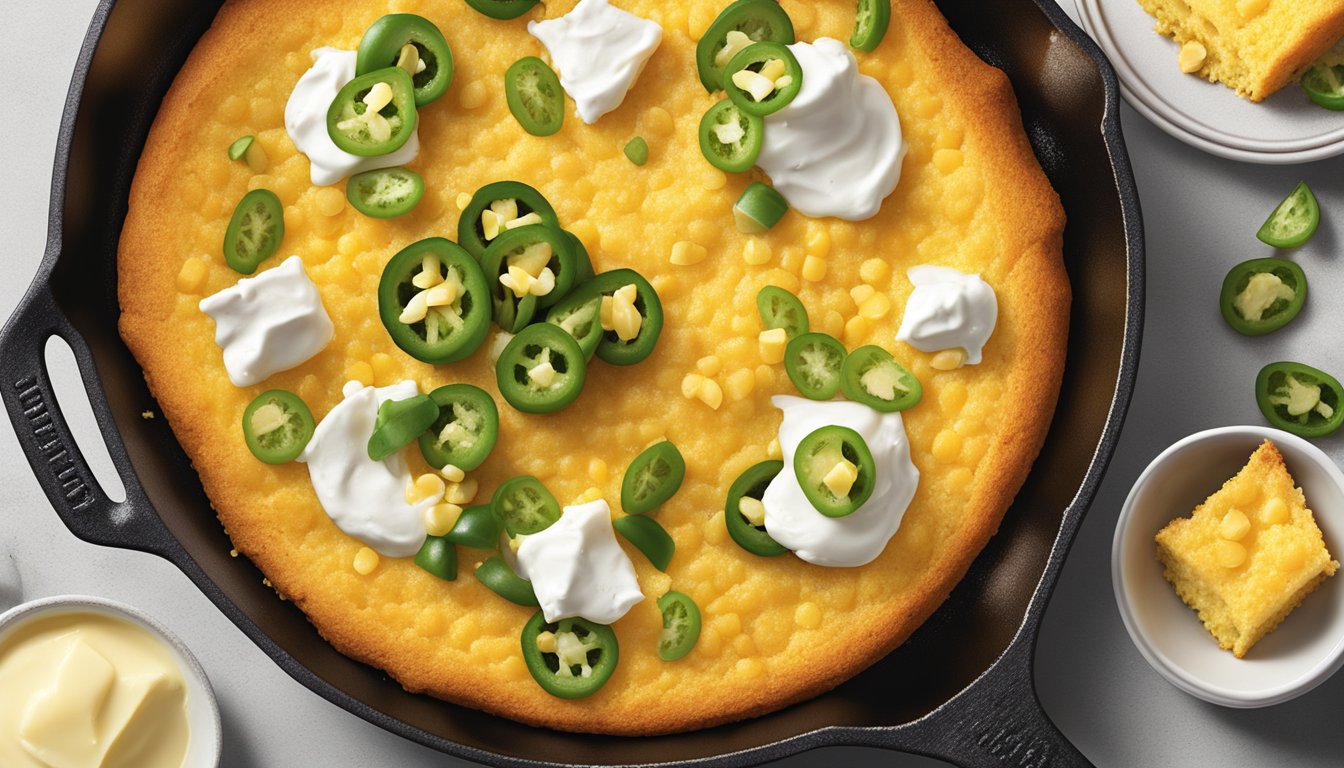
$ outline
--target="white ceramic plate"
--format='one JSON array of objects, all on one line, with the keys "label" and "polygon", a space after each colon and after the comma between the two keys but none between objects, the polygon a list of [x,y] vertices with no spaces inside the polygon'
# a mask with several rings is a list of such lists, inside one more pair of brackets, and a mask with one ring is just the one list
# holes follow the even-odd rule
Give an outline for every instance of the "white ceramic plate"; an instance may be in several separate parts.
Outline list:
[{"label": "white ceramic plate", "polygon": [[1283,703],[1316,687],[1344,665],[1344,573],[1329,578],[1241,660],[1221,648],[1163,576],[1154,541],[1155,534],[1175,517],[1186,516],[1224,481],[1237,473],[1258,445],[1267,437],[1276,444],[1322,530],[1327,548],[1337,560],[1344,546],[1344,475],[1323,451],[1301,438],[1268,427],[1242,426],[1207,430],[1182,439],[1158,456],[1139,477],[1122,507],[1113,542],[1111,567],[1114,594],[1127,631],[1146,660],[1173,685],[1201,699],[1228,707],[1251,708]]},{"label": "white ceramic plate", "polygon": [[1299,86],[1290,84],[1258,105],[1237,97],[1230,88],[1181,73],[1177,65],[1178,45],[1153,31],[1154,21],[1135,0],[1076,0],[1083,26],[1116,68],[1124,97],[1129,104],[1169,134],[1190,145],[1224,158],[1264,164],[1285,164],[1309,162],[1344,153],[1344,113],[1328,111],[1313,104]]}]

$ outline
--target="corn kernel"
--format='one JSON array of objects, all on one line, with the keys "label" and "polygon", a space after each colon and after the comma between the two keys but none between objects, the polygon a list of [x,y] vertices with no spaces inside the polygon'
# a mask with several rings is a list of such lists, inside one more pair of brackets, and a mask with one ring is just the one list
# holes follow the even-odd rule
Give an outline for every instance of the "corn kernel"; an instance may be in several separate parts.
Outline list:
[{"label": "corn kernel", "polygon": [[1237,568],[1245,562],[1247,556],[1247,552],[1244,546],[1237,542],[1220,539],[1213,544],[1213,552],[1215,560],[1220,566],[1229,569]]},{"label": "corn kernel", "polygon": [[1237,0],[1236,6],[1239,15],[1244,19],[1249,19],[1259,15],[1267,8],[1270,0]]},{"label": "corn kernel", "polygon": [[704,381],[706,380],[704,376],[696,373],[689,373],[683,379],[681,385],[681,391],[684,397],[689,399],[695,397]]},{"label": "corn kernel", "polygon": [[810,223],[805,241],[805,248],[808,254],[821,258],[827,257],[831,249],[831,238],[828,231],[815,223]]},{"label": "corn kernel", "polygon": [[958,348],[942,350],[934,355],[929,362],[930,367],[936,370],[943,371],[948,371],[955,370],[963,366],[966,360],[966,354],[965,350]]},{"label": "corn kernel", "polygon": [[721,406],[723,398],[723,393],[722,389],[718,383],[711,379],[705,379],[696,394],[696,397],[703,403],[715,411]]},{"label": "corn kernel", "polygon": [[503,228],[504,223],[496,212],[488,209],[482,212],[481,217],[481,224],[485,241],[496,239]]},{"label": "corn kernel", "polygon": [[462,512],[462,507],[454,503],[440,503],[427,508],[423,514],[423,520],[426,533],[431,536],[444,536],[452,530]]},{"label": "corn kernel", "polygon": [[346,196],[339,190],[333,187],[322,187],[314,194],[314,204],[318,213],[328,218],[339,214],[344,210],[346,203]]},{"label": "corn kernel", "polygon": [[864,284],[860,284],[850,289],[849,293],[854,303],[856,308],[862,307],[863,303],[876,294],[876,290],[870,285]]},{"label": "corn kernel", "polygon": [[1240,541],[1250,532],[1251,526],[1250,519],[1242,512],[1234,507],[1223,518],[1218,527],[1218,533],[1221,538],[1231,541]]},{"label": "corn kernel", "polygon": [[535,640],[537,649],[543,653],[556,653],[557,649],[557,637],[553,632],[547,631],[540,632]]},{"label": "corn kernel", "polygon": [[1295,542],[1285,548],[1280,562],[1284,570],[1291,572],[1301,569],[1307,560],[1308,552],[1300,543]]},{"label": "corn kernel", "polygon": [[718,375],[722,369],[722,360],[716,355],[707,355],[697,360],[696,364],[696,368],[698,372],[707,377],[713,377]]},{"label": "corn kernel", "polygon": [[857,467],[847,460],[841,458],[821,480],[836,497],[846,497],[857,479]]},{"label": "corn kernel", "polygon": [[408,485],[405,491],[405,499],[408,504],[414,504],[430,498],[441,499],[446,489],[444,480],[437,475],[427,473],[421,475]]},{"label": "corn kernel", "polygon": [[935,459],[942,463],[953,463],[960,457],[963,445],[963,437],[951,429],[944,429],[937,434],[932,445],[932,453]]},{"label": "corn kernel", "polygon": [[824,279],[827,273],[827,264],[825,260],[813,255],[809,255],[804,259],[801,271],[801,276],[805,279],[811,282],[818,282]]},{"label": "corn kernel", "polygon": [[375,382],[388,382],[395,377],[397,367],[395,360],[392,356],[382,352],[373,354],[370,362],[374,376]]},{"label": "corn kernel", "polygon": [[685,266],[697,264],[707,259],[708,251],[704,246],[688,241],[678,241],[673,245],[669,259],[672,265]]},{"label": "corn kernel", "polygon": [[465,210],[470,203],[473,196],[465,192],[461,192],[456,196],[455,203],[459,211]]},{"label": "corn kernel", "polygon": [[400,322],[408,325],[417,323],[425,319],[428,312],[427,295],[427,291],[419,291],[409,300],[398,318]]},{"label": "corn kernel", "polygon": [[774,328],[760,332],[758,339],[758,347],[761,360],[767,364],[776,364],[783,361],[784,355],[788,340],[786,331],[782,328]]},{"label": "corn kernel", "polygon": [[939,149],[934,152],[932,160],[934,166],[941,172],[945,174],[953,172],[963,164],[963,153],[957,149]]},{"label": "corn kernel", "polygon": [[943,130],[940,131],[935,141],[935,148],[940,149],[957,149],[961,147],[964,137],[964,131],[962,127],[958,126],[944,126]]},{"label": "corn kernel", "polygon": [[771,249],[769,245],[764,242],[757,239],[749,239],[744,247],[743,254],[744,261],[749,265],[756,266],[763,265],[769,262],[772,257]]},{"label": "corn kernel", "polygon": [[439,470],[444,479],[450,482],[459,483],[465,479],[465,471],[454,465],[448,464]]},{"label": "corn kernel", "polygon": [[821,327],[824,332],[834,337],[838,337],[842,334],[844,326],[844,317],[837,310],[831,309],[826,314],[822,320]]},{"label": "corn kernel", "polygon": [[1241,508],[1249,508],[1255,506],[1261,496],[1261,491],[1258,485],[1249,482],[1235,483],[1229,492],[1229,500],[1232,505]]},{"label": "corn kernel", "polygon": [[618,338],[623,341],[629,341],[638,337],[643,321],[642,316],[634,305],[632,298],[624,296],[624,288],[614,298],[612,309],[612,324]]},{"label": "corn kernel", "polygon": [[557,372],[550,362],[549,361],[538,364],[527,371],[527,375],[530,381],[540,388],[549,388],[554,382]]},{"label": "corn kernel", "polygon": [[1207,49],[1203,44],[1194,40],[1185,43],[1180,50],[1178,56],[1178,64],[1182,73],[1191,74],[1199,71],[1204,65],[1207,55]]},{"label": "corn kernel", "polygon": [[890,276],[890,267],[887,262],[879,258],[871,258],[864,261],[860,266],[860,278],[865,283],[871,285],[875,285],[884,281]]},{"label": "corn kernel", "polygon": [[501,217],[504,222],[503,229],[510,230],[532,225],[545,223],[537,212],[531,212],[523,216],[505,219]]},{"label": "corn kernel", "polygon": [[856,316],[849,319],[845,325],[845,341],[851,346],[860,346],[866,339],[871,330],[871,324],[867,319],[859,316]]},{"label": "corn kernel", "polygon": [[743,496],[739,502],[739,511],[744,518],[754,526],[763,526],[765,517],[765,508],[761,500],[747,496]]},{"label": "corn kernel", "polygon": [[820,625],[822,616],[819,606],[815,603],[810,601],[801,604],[796,608],[794,620],[799,627],[806,629],[815,629]]},{"label": "corn kernel", "polygon": [[891,310],[891,302],[887,295],[883,293],[876,293],[864,301],[858,308],[859,315],[867,319],[874,320],[878,320],[884,318]]},{"label": "corn kernel", "polygon": [[201,258],[192,257],[187,259],[183,264],[177,277],[177,287],[180,292],[187,293],[196,293],[201,289],[205,282],[207,275],[207,266]]},{"label": "corn kernel", "polygon": [[955,415],[965,405],[968,395],[967,387],[962,382],[954,381],[943,387],[938,396],[939,405],[945,415]]},{"label": "corn kernel", "polygon": [[445,495],[445,500],[450,503],[459,505],[471,503],[475,498],[479,489],[479,482],[475,477],[448,485]]},{"label": "corn kernel", "polygon": [[348,381],[356,381],[365,386],[371,386],[374,380],[374,376],[372,368],[367,362],[361,361],[356,361],[348,366],[345,372],[345,379]]},{"label": "corn kernel", "polygon": [[756,366],[755,373],[755,383],[757,387],[768,389],[774,386],[776,378],[774,369],[770,365],[764,364]]},{"label": "corn kernel", "polygon": [[1266,524],[1273,525],[1287,522],[1289,518],[1289,511],[1285,502],[1277,498],[1271,498],[1264,507],[1261,513],[1261,518]]},{"label": "corn kernel", "polygon": [[589,503],[603,498],[603,494],[600,488],[594,487],[590,487],[581,493],[572,503],[576,505]]},{"label": "corn kernel", "polygon": [[361,547],[356,554],[354,558],[353,565],[354,570],[359,574],[365,576],[372,574],[378,568],[380,559],[378,553],[369,547]]},{"label": "corn kernel", "polygon": [[462,89],[459,95],[459,103],[462,108],[468,110],[476,109],[484,104],[488,95],[486,85],[482,82],[478,80],[466,84]]},{"label": "corn kernel", "polygon": [[728,375],[725,381],[726,394],[734,401],[740,401],[750,395],[755,385],[755,374],[749,369],[741,368]]},{"label": "corn kernel", "polygon": [[767,458],[777,460],[782,458],[782,448],[778,438],[773,438],[767,446]]}]

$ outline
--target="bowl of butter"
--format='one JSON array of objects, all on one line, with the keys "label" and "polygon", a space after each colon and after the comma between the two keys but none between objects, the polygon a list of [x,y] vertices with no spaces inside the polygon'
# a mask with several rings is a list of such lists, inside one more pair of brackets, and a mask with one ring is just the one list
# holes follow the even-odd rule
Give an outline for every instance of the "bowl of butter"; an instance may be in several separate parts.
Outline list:
[{"label": "bowl of butter", "polygon": [[204,670],[182,641],[156,620],[129,605],[91,596],[59,596],[30,601],[0,614],[0,765],[21,768],[56,766],[110,768],[176,768],[218,765],[221,746],[220,716],[215,696]]}]

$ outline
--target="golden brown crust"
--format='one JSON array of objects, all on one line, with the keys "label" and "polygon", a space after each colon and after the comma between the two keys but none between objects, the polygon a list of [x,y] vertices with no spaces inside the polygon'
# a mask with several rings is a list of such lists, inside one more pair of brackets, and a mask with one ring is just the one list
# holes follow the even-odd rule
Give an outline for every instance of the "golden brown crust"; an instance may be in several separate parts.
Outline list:
[{"label": "golden brown crust", "polygon": [[[666,687],[667,671],[648,672],[635,650],[622,651],[622,666],[601,693],[583,701],[557,703],[517,676],[506,648],[484,641],[494,626],[520,626],[529,612],[511,606],[483,608],[479,619],[436,613],[440,587],[393,562],[383,566],[401,588],[400,601],[426,607],[410,614],[416,631],[390,632],[378,623],[392,608],[338,598],[325,582],[346,578],[348,545],[311,503],[288,505],[290,488],[307,488],[307,470],[301,465],[278,466],[260,490],[240,486],[228,463],[237,459],[237,449],[219,438],[236,416],[200,413],[201,377],[220,378],[218,371],[183,372],[178,358],[179,330],[167,321],[187,298],[172,290],[184,255],[173,223],[156,214],[159,203],[174,193],[183,155],[194,151],[193,122],[214,109],[228,63],[261,52],[244,44],[260,33],[261,20],[282,13],[296,26],[324,23],[307,3],[230,0],[194,51],[160,109],[134,182],[119,260],[122,335],[145,370],[147,380],[238,549],[256,563],[281,593],[305,611],[324,638],[350,657],[384,668],[406,687],[528,723],[568,730],[640,735],[695,729],[761,714],[829,690],[892,651],[936,610],[995,531],[1038,454],[1051,420],[1064,364],[1070,293],[1061,257],[1064,216],[1057,197],[1034,159],[1008,79],[962,45],[930,0],[898,0],[893,14],[916,54],[935,64],[944,116],[965,126],[964,152],[980,164],[984,204],[994,221],[994,251],[1011,260],[993,284],[1000,297],[1000,327],[990,347],[1013,350],[1011,373],[994,403],[997,421],[975,473],[972,492],[959,519],[921,521],[913,509],[897,537],[934,536],[936,554],[898,596],[871,591],[880,573],[846,586],[837,575],[787,558],[751,561],[747,566],[785,582],[818,583],[809,599],[846,618],[823,647],[803,647],[799,656],[776,650],[764,677],[726,680],[720,685]],[[445,669],[431,638],[464,634],[479,629],[470,658],[491,658],[497,677],[475,676],[475,668]],[[300,370],[266,382],[303,391],[309,379],[338,380],[345,374],[344,352],[334,345]],[[656,611],[642,562],[641,582],[650,598],[617,625],[623,644],[657,635]],[[769,634],[733,634],[731,621],[708,626],[714,606],[703,603],[709,631],[725,645]],[[351,19],[325,39],[336,45],[352,45],[364,23]],[[656,371],[603,371],[623,387]],[[392,225],[386,236],[402,244],[427,234]],[[671,528],[682,545],[682,534],[709,539],[709,524]],[[684,660],[683,675],[722,674],[721,668]],[[289,506],[262,525],[257,508],[282,501]],[[727,483],[705,472],[686,483],[701,482],[721,494]],[[896,539],[873,569],[894,569]],[[648,690],[632,691],[621,683],[626,674],[646,680]],[[655,81],[663,74],[652,63],[644,78]],[[727,670],[740,673],[750,653]],[[911,413],[909,423],[935,416]],[[216,215],[202,225],[219,228]]]},{"label": "golden brown crust", "polygon": [[1260,101],[1292,82],[1296,82],[1313,63],[1344,37],[1344,2],[1337,8],[1311,25],[1292,45],[1284,49],[1255,90],[1252,101]]}]

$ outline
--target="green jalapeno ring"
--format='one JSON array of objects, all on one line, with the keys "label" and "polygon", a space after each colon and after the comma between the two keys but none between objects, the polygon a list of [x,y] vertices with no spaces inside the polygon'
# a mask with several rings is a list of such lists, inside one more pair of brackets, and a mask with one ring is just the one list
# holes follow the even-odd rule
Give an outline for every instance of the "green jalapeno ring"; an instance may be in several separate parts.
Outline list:
[{"label": "green jalapeno ring", "polygon": [[518,17],[526,13],[538,4],[539,0],[465,0],[471,8],[486,16],[498,20],[510,20]]},{"label": "green jalapeno ring", "polygon": [[790,340],[785,350],[784,365],[789,378],[802,395],[813,400],[830,400],[840,388],[843,365],[847,355],[843,344],[830,335],[822,333],[805,333]]},{"label": "green jalapeno ring", "polygon": [[773,41],[787,45],[795,42],[795,32],[788,14],[773,0],[737,0],[723,10],[705,32],[697,43],[696,52],[697,71],[701,82],[707,92],[713,93],[721,87],[725,62],[720,65],[717,60],[726,46],[728,33],[732,31],[743,32],[754,42]]},{"label": "green jalapeno ring", "polygon": [[589,251],[580,239],[570,232],[561,230],[569,241],[575,256],[576,271],[574,284],[576,287],[592,279],[596,274]]},{"label": "green jalapeno ring", "polygon": [[699,142],[702,153],[710,164],[726,172],[739,173],[748,171],[754,166],[762,148],[765,127],[762,118],[742,111],[731,99],[725,98],[710,108],[702,118],[699,127]]},{"label": "green jalapeno ring", "polygon": [[731,538],[743,549],[758,556],[771,557],[787,553],[788,549],[771,538],[765,529],[752,524],[741,512],[741,503],[744,498],[760,501],[768,485],[783,469],[783,461],[769,460],[753,465],[743,472],[730,486],[725,503],[724,517],[727,530]]},{"label": "green jalapeno ring", "polygon": [[259,188],[247,193],[237,204],[227,227],[223,243],[223,253],[227,264],[236,271],[244,275],[252,275],[261,263],[272,256],[279,249],[285,234],[283,207],[277,195],[270,190]]},{"label": "green jalapeno ring", "polygon": [[453,581],[457,579],[458,561],[455,545],[444,537],[427,536],[425,541],[415,556],[414,561],[420,568],[441,579],[448,581]]},{"label": "green jalapeno ring", "polygon": [[347,199],[356,210],[367,216],[383,219],[394,218],[405,214],[414,209],[424,195],[424,180],[418,173],[403,167],[394,167],[361,172],[347,179],[346,192]]},{"label": "green jalapeno ring", "polygon": [[842,366],[840,383],[842,391],[848,399],[867,405],[882,413],[905,410],[918,404],[922,398],[922,385],[912,373],[899,364],[889,352],[875,345],[868,345],[850,352]]},{"label": "green jalapeno ring", "polygon": [[[338,148],[350,154],[362,157],[374,157],[388,154],[402,147],[414,133],[417,122],[414,87],[410,75],[398,67],[392,66],[355,77],[340,90],[327,111],[327,126],[329,135]],[[364,99],[381,82],[391,90],[391,100],[377,112],[384,120],[374,120]]]},{"label": "green jalapeno ring", "polygon": [[783,288],[768,284],[758,292],[756,299],[757,310],[763,326],[767,330],[781,328],[785,330],[787,338],[791,340],[809,332],[810,326],[807,312],[801,301],[792,293]]},{"label": "green jalapeno ring", "polygon": [[[1234,266],[1224,279],[1220,295],[1220,311],[1226,322],[1239,333],[1250,336],[1264,335],[1280,328],[1292,321],[1299,314],[1307,297],[1308,287],[1306,276],[1301,267],[1291,261],[1275,258],[1265,258],[1246,261]],[[1280,282],[1270,288],[1276,292],[1268,306],[1245,306],[1241,296],[1246,295],[1251,281],[1261,274],[1273,275]],[[1247,310],[1258,311],[1259,315],[1253,319],[1242,313]],[[1288,298],[1278,294],[1279,288],[1290,291]]]},{"label": "green jalapeno ring", "polygon": [[493,592],[514,604],[525,607],[539,607],[539,602],[530,581],[522,578],[498,555],[491,555],[474,570],[477,580]]},{"label": "green jalapeno ring", "polygon": [[1300,84],[1311,100],[1319,106],[1335,111],[1344,110],[1344,65],[1317,64],[1309,69],[1301,78]]},{"label": "green jalapeno ring", "polygon": [[[794,54],[785,45],[771,41],[764,41],[752,44],[737,53],[723,71],[723,86],[730,100],[746,114],[763,117],[781,110],[795,99],[802,88],[804,73]],[[785,66],[785,75],[791,79],[785,86],[776,88],[759,101],[734,83],[733,78],[736,73],[743,71],[758,72],[770,60],[781,60]]]},{"label": "green jalapeno ring", "polygon": [[1263,242],[1274,247],[1284,249],[1301,246],[1310,239],[1318,227],[1320,214],[1317,200],[1305,182],[1299,182],[1289,195],[1278,205],[1266,220],[1257,233],[1257,238]]},{"label": "green jalapeno ring", "polygon": [[428,395],[416,395],[402,400],[386,400],[379,405],[374,429],[367,443],[367,454],[372,461],[382,461],[416,440],[438,417],[439,408]]},{"label": "green jalapeno ring", "polygon": [[560,327],[574,337],[580,348],[585,360],[591,360],[604,336],[600,316],[602,295],[586,283],[573,289],[569,295],[551,308],[547,315],[545,322]]},{"label": "green jalapeno ring", "polygon": [[861,51],[870,52],[876,49],[888,31],[891,13],[891,0],[858,0],[856,11],[855,26],[850,39],[850,46]]},{"label": "green jalapeno ring", "polygon": [[687,655],[695,646],[701,631],[702,623],[700,610],[694,600],[686,594],[675,591],[668,591],[656,601],[662,615],[663,628],[660,634],[658,645],[658,654],[663,661],[675,661]]},{"label": "green jalapeno ring", "polygon": [[1344,388],[1336,378],[1316,368],[1298,362],[1282,361],[1267,365],[1257,375],[1255,387],[1256,401],[1262,413],[1272,426],[1305,438],[1322,437],[1336,432],[1344,422]]},{"label": "green jalapeno ring", "polygon": [[499,547],[501,524],[500,519],[494,514],[489,504],[478,504],[466,508],[459,516],[453,527],[443,538],[451,543],[478,549],[493,549]]},{"label": "green jalapeno ring", "polygon": [[481,218],[483,213],[495,203],[504,200],[514,200],[519,218],[535,212],[543,223],[559,229],[559,220],[553,208],[543,195],[533,187],[518,181],[499,181],[487,184],[476,191],[460,215],[457,230],[459,244],[479,262],[488,246]]},{"label": "green jalapeno ring", "polygon": [[496,383],[501,394],[510,405],[523,413],[542,414],[558,411],[570,405],[581,394],[586,378],[586,361],[578,344],[570,334],[556,325],[542,323],[524,327],[504,348],[496,364]]},{"label": "green jalapeno ring", "polygon": [[[554,623],[547,623],[542,612],[538,611],[527,623],[521,633],[521,648],[526,666],[539,685],[548,693],[561,699],[577,699],[592,695],[606,683],[618,663],[619,649],[616,635],[610,627],[593,623],[581,618],[562,619]],[[573,643],[566,637],[554,651],[542,651],[537,645],[542,632],[558,635],[573,635]],[[582,653],[579,658],[560,658],[567,651]]]},{"label": "green jalapeno ring", "polygon": [[513,116],[525,131],[534,136],[543,137],[555,134],[562,128],[565,114],[564,91],[554,71],[540,58],[529,56],[518,60],[509,67],[505,75],[506,101]]},{"label": "green jalapeno ring", "polygon": [[635,306],[642,319],[639,331],[635,338],[628,341],[621,341],[614,331],[605,331],[596,352],[598,358],[611,365],[631,365],[642,361],[652,354],[662,330],[664,319],[662,303],[653,287],[643,276],[631,269],[622,268],[601,273],[591,280],[585,289],[607,297],[626,285],[635,285],[637,295]]},{"label": "green jalapeno ring", "polygon": [[438,408],[438,416],[425,432],[418,437],[421,453],[427,463],[436,469],[451,465],[468,472],[476,469],[483,463],[495,446],[499,430],[498,409],[492,397],[484,390],[469,384],[460,383],[441,386],[428,395]]},{"label": "green jalapeno ring", "polygon": [[[854,430],[843,426],[832,425],[822,427],[810,433],[801,440],[794,452],[793,464],[800,488],[816,510],[828,517],[837,518],[849,515],[861,508],[871,495],[875,484],[876,468],[871,452],[862,436]],[[845,495],[838,495],[823,479],[842,462],[847,462],[857,474]]]},{"label": "green jalapeno ring", "polygon": [[684,479],[686,466],[683,456],[672,441],[663,440],[648,447],[633,459],[623,476],[621,491],[621,506],[626,513],[635,515],[648,514],[670,499],[679,489]]},{"label": "green jalapeno ring", "polygon": [[[533,224],[509,230],[499,235],[484,252],[481,261],[482,269],[490,286],[494,312],[498,324],[505,330],[516,333],[531,322],[537,311],[548,308],[562,300],[573,288],[578,269],[571,239],[560,229],[544,224]],[[543,295],[529,294],[520,298],[500,281],[509,272],[510,258],[522,256],[527,248],[543,243],[550,248],[551,254],[544,268],[551,270],[554,282],[551,290]],[[531,308],[524,308],[524,303],[530,304]],[[511,316],[514,322],[506,324]]]},{"label": "green jalapeno ring", "polygon": [[296,459],[312,438],[315,430],[315,422],[310,409],[298,396],[285,390],[273,389],[261,393],[245,409],[242,418],[242,430],[247,447],[256,458],[268,464],[282,464]]},{"label": "green jalapeno ring", "polygon": [[[491,293],[479,265],[464,249],[444,238],[432,237],[408,245],[390,259],[381,276],[378,289],[379,318],[398,347],[417,360],[435,365],[457,361],[468,357],[478,349],[488,334],[491,315]],[[422,290],[412,282],[421,271],[425,256],[437,257],[441,269],[454,273],[462,284],[462,294],[449,306],[428,308],[424,319],[411,323],[403,323],[400,318],[407,305]]]},{"label": "green jalapeno ring", "polygon": [[454,73],[454,61],[451,48],[437,26],[422,16],[406,13],[384,15],[373,23],[364,34],[358,47],[356,62],[356,76],[397,65],[402,50],[407,44],[415,46],[418,60],[424,64],[424,70],[407,73],[411,76],[416,107],[422,107],[436,100],[446,92],[452,81]]},{"label": "green jalapeno ring", "polygon": [[490,503],[491,510],[503,524],[510,537],[534,534],[546,529],[560,518],[561,509],[553,494],[536,478],[528,474],[509,479],[498,487]]}]

